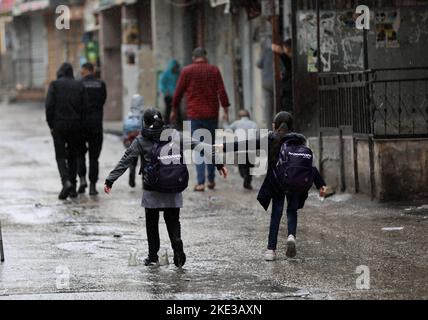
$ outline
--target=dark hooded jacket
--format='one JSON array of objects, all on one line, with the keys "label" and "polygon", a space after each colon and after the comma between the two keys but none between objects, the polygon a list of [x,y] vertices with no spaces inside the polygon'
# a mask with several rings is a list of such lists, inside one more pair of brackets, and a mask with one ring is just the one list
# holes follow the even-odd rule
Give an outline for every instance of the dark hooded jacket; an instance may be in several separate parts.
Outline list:
[{"label": "dark hooded jacket", "polygon": [[81,81],[87,92],[88,98],[88,108],[85,110],[83,122],[85,129],[102,130],[104,107],[107,97],[106,86],[104,82],[91,75],[84,77]]},{"label": "dark hooded jacket", "polygon": [[75,128],[80,126],[81,124],[83,113],[87,106],[88,101],[86,91],[82,84],[78,81],[74,80],[73,69],[71,65],[65,62],[58,71],[57,75],[57,79],[50,84],[47,95],[45,104],[46,108],[46,119],[48,124],[51,129],[57,129],[74,127]]},{"label": "dark hooded jacket", "polygon": [[[161,135],[165,129],[172,130],[166,127],[161,129],[153,129],[143,128],[141,135],[135,139],[131,145],[126,151],[124,155],[114,170],[109,175],[106,180],[105,184],[110,187],[123,175],[133,162],[141,156],[142,158],[142,166],[152,161],[152,152],[154,144],[160,141]],[[190,145],[192,150],[199,146],[207,146],[203,143],[195,140],[188,141],[184,141],[183,136],[177,131],[173,130],[173,138],[183,149],[183,145]],[[216,153],[213,147],[211,156],[213,163],[216,163]],[[221,169],[224,165],[217,165],[217,169]],[[149,190],[145,184],[144,189]]]},{"label": "dark hooded jacket", "polygon": [[[257,199],[264,209],[268,210],[271,200],[275,197],[285,197],[285,193],[278,188],[273,172],[273,168],[276,162],[272,160],[271,151],[275,140],[277,139],[277,133],[271,132],[268,136],[268,147],[269,151],[268,168],[267,174],[258,195]],[[280,146],[284,143],[295,143],[299,145],[305,145],[307,142],[306,138],[302,135],[297,133],[288,133],[281,139]],[[314,166],[313,170],[314,178],[314,183],[318,189],[326,185],[318,170]],[[308,192],[304,194],[301,194],[300,205],[300,210],[308,197]],[[248,143],[249,146],[254,145],[258,149],[260,149],[262,138],[258,138],[255,144]],[[235,142],[233,150],[238,151],[241,143]],[[223,150],[230,150],[226,144]]]}]

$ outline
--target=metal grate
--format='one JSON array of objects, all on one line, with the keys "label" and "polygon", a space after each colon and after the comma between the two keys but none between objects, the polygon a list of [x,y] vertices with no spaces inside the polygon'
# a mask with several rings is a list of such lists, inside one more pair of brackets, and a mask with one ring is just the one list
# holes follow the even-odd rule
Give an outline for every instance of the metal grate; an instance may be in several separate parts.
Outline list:
[{"label": "metal grate", "polygon": [[396,137],[423,137],[428,136],[428,67],[420,68],[403,68],[370,70],[362,72],[334,73],[319,73],[319,90],[320,122],[321,129],[330,128],[339,128],[343,126],[350,126],[355,134],[371,134],[377,137],[391,138]]}]

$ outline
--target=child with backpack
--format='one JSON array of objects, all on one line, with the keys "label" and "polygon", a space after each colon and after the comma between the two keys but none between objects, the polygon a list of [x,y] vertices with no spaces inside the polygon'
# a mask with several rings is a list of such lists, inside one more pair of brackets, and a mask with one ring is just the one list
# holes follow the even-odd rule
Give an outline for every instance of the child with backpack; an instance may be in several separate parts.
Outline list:
[{"label": "child with backpack", "polygon": [[[145,111],[143,118],[143,127],[141,135],[137,137],[126,151],[119,163],[106,179],[105,186],[105,193],[110,194],[115,181],[119,179],[139,156],[143,158],[141,172],[144,182],[144,190],[142,204],[146,212],[146,227],[149,250],[149,255],[144,262],[145,266],[159,266],[159,261],[158,253],[160,249],[159,228],[159,215],[162,210],[174,254],[174,263],[177,267],[181,267],[186,263],[186,258],[181,237],[180,210],[183,206],[183,199],[182,192],[188,187],[189,175],[183,156],[183,148],[184,142],[178,132],[164,126],[161,113],[157,110],[151,108]],[[222,176],[227,177],[227,169],[222,165],[218,165],[217,168]],[[200,142],[191,140],[190,144],[193,149],[204,144]],[[162,141],[166,129],[169,137],[168,141]],[[212,155],[215,164],[215,154],[213,150]],[[168,153],[164,154],[166,149]]]},{"label": "child with backpack", "polygon": [[[287,202],[288,235],[286,256],[293,259],[296,255],[296,240],[297,230],[298,210],[302,209],[308,197],[308,192],[314,183],[320,191],[320,196],[325,197],[327,190],[326,184],[317,170],[313,165],[313,153],[306,145],[306,139],[302,134],[293,133],[293,118],[291,114],[287,112],[281,112],[274,118],[273,132],[269,133],[268,140],[268,146],[269,150],[268,159],[268,171],[266,177],[257,198],[262,207],[267,211],[272,201],[272,210],[268,243],[268,247],[265,256],[265,261],[275,261],[277,256],[276,254],[279,228],[284,209],[286,198]],[[260,149],[260,137],[255,144],[248,145],[256,145],[256,149]],[[236,141],[234,145],[234,150],[238,151],[239,145]],[[224,150],[230,150],[227,145],[223,145]]]}]

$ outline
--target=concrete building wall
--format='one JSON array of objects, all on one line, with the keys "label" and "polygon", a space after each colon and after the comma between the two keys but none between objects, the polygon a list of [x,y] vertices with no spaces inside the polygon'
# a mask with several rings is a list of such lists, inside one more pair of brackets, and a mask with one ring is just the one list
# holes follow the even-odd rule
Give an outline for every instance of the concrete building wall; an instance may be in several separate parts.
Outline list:
[{"label": "concrete building wall", "polygon": [[[428,139],[417,139],[373,140],[373,169],[370,168],[370,147],[369,140],[363,137],[343,136],[342,143],[338,135],[323,136],[321,147],[319,138],[309,138],[309,145],[312,149],[316,157],[314,164],[319,168],[329,186],[338,192],[348,192],[355,193],[358,187],[358,192],[372,196],[372,181],[374,186],[374,196],[377,201],[419,200],[428,198]],[[343,160],[341,160],[341,143],[343,150]],[[322,149],[320,162],[320,146]]]},{"label": "concrete building wall", "polygon": [[4,95],[11,95],[11,92],[15,85],[14,82],[14,75],[12,53],[13,44],[12,39],[12,18],[7,16],[3,17],[0,17],[0,90],[2,90]]},{"label": "concrete building wall", "polygon": [[100,12],[100,43],[101,65],[101,72],[108,89],[108,96],[105,108],[105,120],[122,120],[123,116],[123,93],[122,70],[121,47],[122,34],[121,27],[121,7],[114,7]]},{"label": "concrete building wall", "polygon": [[376,195],[378,199],[385,201],[428,199],[428,139],[401,139],[399,140],[378,140],[375,142],[376,166],[376,174],[377,184]]},{"label": "concrete building wall", "polygon": [[60,65],[65,62],[71,63],[73,67],[76,78],[80,77],[80,57],[83,53],[82,45],[83,46],[81,39],[83,32],[83,19],[74,19],[70,21],[70,30],[58,30],[55,26],[55,17],[54,12],[49,12],[46,17],[47,24],[48,66],[48,70],[47,77],[49,82],[56,79],[56,73]]},{"label": "concrete building wall", "polygon": [[175,40],[175,34],[173,31],[175,25],[173,18],[175,10],[172,5],[165,1],[161,1],[151,0],[152,31],[153,37],[153,49],[155,57],[155,68],[162,71],[167,62],[173,57]]},{"label": "concrete building wall", "polygon": [[14,40],[15,46],[13,52],[13,56],[15,71],[16,78],[15,78],[17,89],[25,88],[29,88],[31,85],[31,65],[30,42],[30,32],[29,17],[23,16],[19,17],[14,17]]},{"label": "concrete building wall", "polygon": [[236,44],[233,30],[232,17],[230,14],[224,14],[224,7],[217,7],[213,8],[207,5],[205,15],[206,22],[205,37],[205,45],[208,52],[208,56],[210,63],[214,64],[219,67],[222,74],[226,89],[231,105],[229,112],[230,118],[231,120],[235,119],[236,111],[240,108],[235,99],[235,75],[234,73],[236,69],[234,65],[236,63],[233,49]]}]

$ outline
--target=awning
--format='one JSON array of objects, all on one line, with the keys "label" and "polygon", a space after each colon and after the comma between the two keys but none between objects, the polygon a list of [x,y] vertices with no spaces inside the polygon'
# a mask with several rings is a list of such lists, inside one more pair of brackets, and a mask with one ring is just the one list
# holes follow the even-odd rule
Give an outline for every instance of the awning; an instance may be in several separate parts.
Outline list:
[{"label": "awning", "polygon": [[14,5],[14,0],[0,0],[0,15],[9,13],[11,12]]},{"label": "awning", "polygon": [[99,2],[99,6],[98,11],[106,10],[107,9],[124,4],[127,5],[134,4],[138,1],[136,0],[100,0]]},{"label": "awning", "polygon": [[17,3],[13,6],[13,10],[12,11],[14,16],[18,16],[28,12],[32,12],[46,9],[48,8],[50,3],[49,0],[35,0],[37,1],[32,1]]}]

